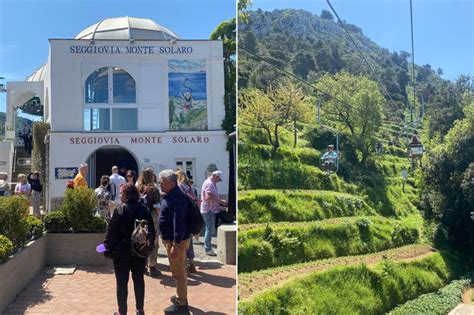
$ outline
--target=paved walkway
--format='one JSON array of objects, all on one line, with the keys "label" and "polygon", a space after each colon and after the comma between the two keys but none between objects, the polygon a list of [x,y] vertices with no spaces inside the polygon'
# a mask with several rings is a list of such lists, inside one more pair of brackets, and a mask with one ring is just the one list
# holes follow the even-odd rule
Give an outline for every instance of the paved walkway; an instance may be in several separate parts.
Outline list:
[{"label": "paved walkway", "polygon": [[[75,272],[70,275],[46,275],[47,266],[29,285],[5,311],[4,315],[23,314],[85,314],[112,314],[117,309],[115,293],[115,280],[110,260],[109,266],[78,266]],[[188,276],[188,296],[191,314],[236,314],[236,267],[222,264],[213,257],[205,256],[202,249],[202,245],[195,244],[197,272]],[[164,274],[155,278],[145,277],[145,310],[147,315],[158,314],[163,314],[163,309],[170,305],[169,297],[175,294],[175,285],[170,273],[167,259],[160,248],[159,268]],[[128,304],[129,314],[134,314],[135,306],[132,280],[130,278]]]},{"label": "paved walkway", "polygon": [[473,315],[474,313],[474,305],[472,304],[459,304],[456,308],[451,311],[448,315]]}]

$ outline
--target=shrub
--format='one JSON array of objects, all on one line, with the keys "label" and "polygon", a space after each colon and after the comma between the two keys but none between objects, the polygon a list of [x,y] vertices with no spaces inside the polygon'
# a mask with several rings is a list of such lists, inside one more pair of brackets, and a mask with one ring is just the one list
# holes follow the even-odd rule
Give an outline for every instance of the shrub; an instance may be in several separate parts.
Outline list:
[{"label": "shrub", "polygon": [[79,188],[77,189],[67,189],[61,206],[61,210],[64,214],[72,229],[76,232],[88,231],[91,227],[94,227],[93,211],[97,204],[97,202],[94,190],[85,188]]},{"label": "shrub", "polygon": [[[252,271],[276,266],[293,264],[312,260],[338,256],[356,255],[376,252],[418,242],[420,235],[418,228],[421,221],[417,218],[408,218],[401,220],[388,219],[381,217],[358,218],[358,217],[333,220],[290,224],[286,223],[256,226],[248,230],[239,231],[239,270],[246,271]],[[253,240],[251,244],[258,244],[265,241],[272,245],[272,258],[267,258],[265,266],[259,266],[251,259],[241,260],[240,257],[253,257],[255,249],[247,245],[249,240]]]},{"label": "shrub", "polygon": [[89,228],[88,231],[93,232],[97,232],[101,233],[106,232],[107,228],[107,223],[104,218],[98,217],[93,217]]},{"label": "shrub", "polygon": [[[380,265],[372,268],[363,265],[347,267],[338,267],[325,272],[314,272],[287,282],[277,287],[269,289],[239,303],[239,314],[382,314],[392,309],[397,305],[420,295],[437,289],[446,283],[449,279],[449,267],[438,252],[429,257],[417,262],[393,264],[388,268],[384,268]],[[411,313],[409,312],[405,314],[414,314],[418,312]]]},{"label": "shrub", "polygon": [[39,238],[44,235],[43,234],[43,222],[39,219],[33,216],[29,216],[25,219],[28,225],[28,235],[27,239],[29,240],[33,240]]},{"label": "shrub", "polygon": [[32,169],[35,170],[41,171],[42,174],[46,174],[46,168],[48,156],[46,153],[46,146],[44,140],[50,129],[50,124],[45,122],[36,122],[33,124],[32,137],[33,135],[33,140],[32,163],[33,161]]},{"label": "shrub", "polygon": [[54,212],[50,212],[44,217],[45,229],[50,232],[62,232],[69,231],[71,230],[71,226],[65,215],[62,211],[52,211]]},{"label": "shrub", "polygon": [[26,198],[18,196],[13,196],[7,197],[0,198],[0,234],[5,236],[11,240],[15,249],[21,247],[25,242],[28,237],[29,226],[26,220],[28,213],[28,202]]},{"label": "shrub", "polygon": [[246,239],[243,243],[239,244],[239,248],[242,248],[243,250],[239,255],[239,272],[246,272],[252,270],[247,266],[252,266],[258,269],[264,269],[274,265],[274,252],[273,248],[271,244],[265,241],[250,239]]},{"label": "shrub", "polygon": [[254,159],[249,161],[239,160],[239,180],[240,190],[261,189],[313,189],[336,190],[337,188],[330,178],[335,175],[328,176],[317,167],[283,160],[268,160]]},{"label": "shrub", "polygon": [[400,314],[417,314],[438,315],[446,314],[460,303],[462,302],[462,296],[464,289],[470,285],[472,279],[462,279],[460,280],[455,280],[448,285],[440,289],[439,291],[422,295],[417,298],[406,303],[394,309],[390,314],[396,315]]},{"label": "shrub", "polygon": [[0,235],[0,263],[3,263],[8,257],[11,253],[13,249],[13,245],[11,241],[5,236],[4,235]]},{"label": "shrub", "polygon": [[345,217],[376,214],[374,210],[366,204],[362,198],[347,194],[328,191],[307,191],[285,190],[256,190],[239,194],[239,223],[243,224],[287,221],[292,222],[309,221],[340,217]]}]

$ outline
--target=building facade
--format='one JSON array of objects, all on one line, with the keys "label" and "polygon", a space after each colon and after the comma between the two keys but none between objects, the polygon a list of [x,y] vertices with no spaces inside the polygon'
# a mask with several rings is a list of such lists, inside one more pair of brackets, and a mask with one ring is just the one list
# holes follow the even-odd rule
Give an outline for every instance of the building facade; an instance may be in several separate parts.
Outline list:
[{"label": "building facade", "polygon": [[[7,87],[7,102],[9,109],[6,126],[7,136],[15,137],[12,109],[33,96],[39,97],[44,106],[44,120],[50,123],[51,129],[46,139],[49,157],[46,184],[47,209],[54,209],[63,196],[67,183],[82,162],[89,163],[88,183],[92,187],[97,187],[101,176],[109,174],[113,165],[139,172],[149,166],[156,170],[181,168],[191,176],[198,190],[210,170],[220,169],[228,179],[229,159],[226,149],[227,137],[221,126],[225,114],[224,99],[223,47],[221,41],[203,40],[182,40],[175,34],[150,20],[127,17],[107,19],[89,27],[77,35],[75,39],[50,39],[50,49],[47,63],[33,74],[26,82],[10,82]],[[228,184],[226,180],[219,188],[221,192],[227,192]]]}]

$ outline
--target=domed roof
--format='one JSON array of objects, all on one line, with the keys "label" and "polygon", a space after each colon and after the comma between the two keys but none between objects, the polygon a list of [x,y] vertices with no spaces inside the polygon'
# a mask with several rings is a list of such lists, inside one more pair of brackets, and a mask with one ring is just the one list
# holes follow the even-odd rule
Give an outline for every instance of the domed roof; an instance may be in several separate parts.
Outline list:
[{"label": "domed roof", "polygon": [[179,37],[173,32],[168,29],[157,24],[153,20],[148,19],[129,17],[120,17],[116,18],[108,18],[88,27],[79,33],[74,39],[94,39],[117,40],[164,40],[179,39]]},{"label": "domed roof", "polygon": [[29,76],[27,77],[26,81],[32,82],[33,81],[44,81],[46,64],[43,64],[43,65]]}]

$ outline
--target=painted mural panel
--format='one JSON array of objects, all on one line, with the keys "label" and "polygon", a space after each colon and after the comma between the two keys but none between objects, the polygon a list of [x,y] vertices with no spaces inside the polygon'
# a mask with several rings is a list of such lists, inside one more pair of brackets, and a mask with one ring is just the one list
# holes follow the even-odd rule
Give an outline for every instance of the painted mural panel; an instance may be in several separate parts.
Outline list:
[{"label": "painted mural panel", "polygon": [[207,100],[206,77],[206,64],[205,60],[168,60],[169,71],[168,75],[169,87],[169,104],[170,130],[206,130],[208,121],[207,116]]}]

